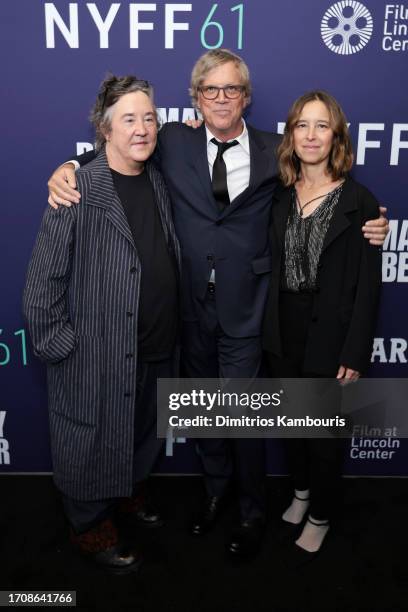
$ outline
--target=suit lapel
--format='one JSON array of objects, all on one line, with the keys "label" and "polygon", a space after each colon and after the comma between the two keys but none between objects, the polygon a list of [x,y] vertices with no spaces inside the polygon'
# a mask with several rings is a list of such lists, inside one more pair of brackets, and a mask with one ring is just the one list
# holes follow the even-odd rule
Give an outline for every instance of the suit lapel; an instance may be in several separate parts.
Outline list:
[{"label": "suit lapel", "polygon": [[249,124],[247,127],[249,136],[250,154],[250,180],[248,188],[247,196],[251,195],[258,187],[265,177],[270,163],[270,155],[268,155],[267,147],[266,146],[257,133]]},{"label": "suit lapel", "polygon": [[208,200],[211,204],[213,211],[219,212],[219,209],[213,195],[211,179],[209,171],[207,149],[207,136],[204,122],[200,127],[190,132],[190,135],[193,145],[192,149],[194,152],[192,164],[196,171]]},{"label": "suit lapel", "polygon": [[222,217],[226,216],[236,209],[254,193],[258,187],[264,180],[268,170],[271,158],[266,146],[252,127],[247,124],[249,138],[250,156],[250,178],[248,187],[232,201],[230,205],[225,210],[222,215]]},{"label": "suit lapel", "polygon": [[[220,214],[220,219],[228,215],[250,197],[264,180],[271,162],[271,153],[257,133],[257,131],[247,124],[249,137],[250,155],[250,179],[248,187],[238,196],[234,199],[228,207]],[[194,156],[193,154],[192,164],[196,171],[200,180],[208,200],[212,205],[212,209],[219,214],[219,209],[213,195],[211,179],[208,166],[207,145],[207,139],[205,126],[204,122],[198,129],[191,131],[190,135],[193,143]]]}]

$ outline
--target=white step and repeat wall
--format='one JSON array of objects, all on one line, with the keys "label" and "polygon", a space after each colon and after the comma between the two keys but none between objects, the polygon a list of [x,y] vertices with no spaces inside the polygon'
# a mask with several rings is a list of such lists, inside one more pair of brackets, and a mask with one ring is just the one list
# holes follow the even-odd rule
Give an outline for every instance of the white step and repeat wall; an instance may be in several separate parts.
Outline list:
[{"label": "white step and repeat wall", "polygon": [[[188,94],[189,77],[194,60],[207,49],[224,46],[242,55],[251,69],[254,92],[247,118],[257,128],[281,132],[289,106],[296,97],[313,88],[324,88],[340,100],[348,118],[356,155],[354,177],[368,186],[387,207],[391,230],[383,249],[383,296],[379,323],[373,347],[371,375],[382,377],[407,377],[408,350],[407,298],[408,294],[408,4],[390,4],[382,0],[353,1],[305,0],[236,0],[177,2],[82,1],[2,0],[0,10],[2,73],[2,129],[0,255],[1,274],[0,327],[0,470],[6,472],[42,472],[51,470],[48,433],[45,367],[33,358],[21,312],[21,297],[26,268],[47,196],[46,181],[53,168],[67,158],[92,147],[92,132],[87,118],[100,82],[108,71],[118,74],[133,73],[155,85],[157,105],[163,122],[194,117]],[[350,443],[346,454],[345,473],[353,474],[407,475],[407,443],[395,436],[364,441],[357,435]],[[192,442],[168,440],[162,471],[189,473],[198,470]],[[268,471],[275,474],[286,471],[279,441],[268,443]]]}]

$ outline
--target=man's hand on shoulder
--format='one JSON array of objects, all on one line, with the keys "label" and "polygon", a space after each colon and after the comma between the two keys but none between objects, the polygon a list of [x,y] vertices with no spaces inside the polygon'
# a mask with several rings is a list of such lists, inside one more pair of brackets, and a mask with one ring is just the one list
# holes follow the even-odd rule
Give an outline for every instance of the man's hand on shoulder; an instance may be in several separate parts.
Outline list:
[{"label": "man's hand on shoulder", "polygon": [[389,231],[389,226],[388,219],[384,216],[388,208],[380,207],[380,215],[377,219],[372,219],[366,222],[362,229],[365,238],[369,240],[370,244],[378,246],[382,246]]},{"label": "man's hand on shoulder", "polygon": [[70,206],[74,203],[77,204],[80,200],[80,194],[76,189],[75,166],[71,163],[65,163],[56,169],[50,178],[48,182],[49,195],[48,202],[50,206],[56,209],[59,205]]},{"label": "man's hand on shoulder", "polygon": [[188,119],[184,121],[184,124],[195,129],[199,128],[202,125],[203,121],[204,120],[198,119]]}]

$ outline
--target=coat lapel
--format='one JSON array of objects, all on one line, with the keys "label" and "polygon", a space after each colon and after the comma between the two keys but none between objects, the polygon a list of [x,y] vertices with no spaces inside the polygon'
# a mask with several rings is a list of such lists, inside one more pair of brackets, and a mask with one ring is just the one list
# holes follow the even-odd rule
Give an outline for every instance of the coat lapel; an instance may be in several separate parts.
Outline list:
[{"label": "coat lapel", "polygon": [[168,210],[166,206],[166,195],[164,185],[160,180],[160,176],[157,171],[151,163],[147,162],[146,165],[146,170],[150,180],[154,192],[156,205],[157,205],[159,212],[162,226],[165,237],[166,243],[169,244]]},{"label": "coat lapel", "polygon": [[357,210],[357,205],[354,197],[353,196],[354,189],[353,188],[353,183],[351,179],[346,179],[338,202],[324,240],[322,249],[322,253],[326,250],[329,245],[342,233],[349,227],[351,223],[347,214]]},{"label": "coat lapel", "polygon": [[[344,186],[323,243],[322,252],[341,234],[350,226],[350,221],[347,215],[356,210],[357,206],[355,200],[352,195],[353,191],[353,180],[347,179]],[[282,249],[284,245],[286,227],[291,201],[291,189],[279,188],[276,191],[273,197],[273,203],[271,215],[271,239],[278,240],[280,249]]]},{"label": "coat lapel", "polygon": [[107,161],[105,149],[102,149],[92,163],[94,171],[94,177],[88,199],[88,205],[100,207],[105,209],[105,213],[107,218],[115,227],[132,245],[135,249],[134,241],[131,232],[123,207],[117,194],[114,188],[112,177]]},{"label": "coat lapel", "polygon": [[116,191],[113,191],[110,206],[107,207],[106,214],[107,219],[112,223],[115,227],[131,244],[135,249],[135,244],[133,238],[125,213],[122,205]]},{"label": "coat lapel", "polygon": [[[133,238],[123,207],[114,187],[111,173],[107,161],[105,150],[103,148],[97,156],[87,167],[93,169],[93,180],[87,200],[87,204],[105,209],[106,217],[114,226],[128,241],[136,249]],[[181,258],[179,245],[175,233],[171,217],[171,207],[166,188],[161,175],[156,169],[153,164],[148,161],[146,164],[146,169],[155,194],[155,199],[159,212],[166,242],[174,251],[178,266],[180,267]]]},{"label": "coat lapel", "polygon": [[174,252],[179,272],[181,269],[181,256],[179,244],[176,236],[171,214],[171,205],[166,186],[162,177],[155,167],[153,163],[147,162],[146,165],[146,170],[150,179],[155,195],[155,201],[157,205],[165,238],[167,244]]}]

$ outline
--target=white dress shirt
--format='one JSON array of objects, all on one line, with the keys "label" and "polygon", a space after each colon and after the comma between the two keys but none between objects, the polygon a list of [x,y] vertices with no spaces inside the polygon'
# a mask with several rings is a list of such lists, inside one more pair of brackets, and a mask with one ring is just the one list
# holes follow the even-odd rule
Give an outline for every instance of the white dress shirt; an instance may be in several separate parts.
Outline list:
[{"label": "white dress shirt", "polygon": [[[243,131],[238,137],[228,140],[227,143],[236,140],[239,144],[230,148],[222,155],[226,166],[227,178],[227,184],[230,201],[231,202],[248,187],[250,178],[250,155],[248,131],[244,120],[242,118],[243,126]],[[207,143],[207,154],[210,176],[212,179],[213,165],[217,155],[217,146],[210,141],[214,136],[206,125]]]}]

